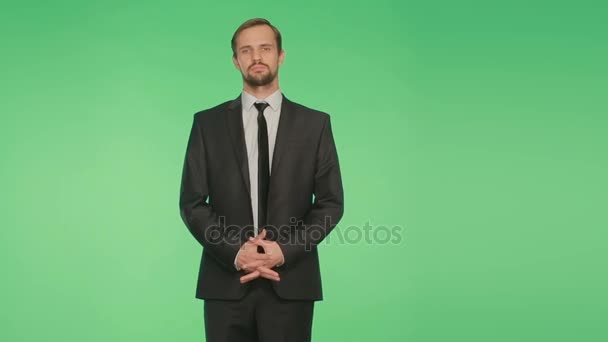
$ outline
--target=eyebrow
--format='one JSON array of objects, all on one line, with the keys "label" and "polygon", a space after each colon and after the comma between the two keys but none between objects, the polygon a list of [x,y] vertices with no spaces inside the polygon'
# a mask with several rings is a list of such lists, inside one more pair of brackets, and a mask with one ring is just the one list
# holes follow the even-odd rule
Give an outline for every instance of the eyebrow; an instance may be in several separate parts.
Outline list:
[{"label": "eyebrow", "polygon": [[[270,47],[274,46],[274,44],[266,43],[258,45],[261,47]],[[246,45],[239,48],[239,50],[241,50],[247,48],[252,48],[252,46],[250,45]]]}]

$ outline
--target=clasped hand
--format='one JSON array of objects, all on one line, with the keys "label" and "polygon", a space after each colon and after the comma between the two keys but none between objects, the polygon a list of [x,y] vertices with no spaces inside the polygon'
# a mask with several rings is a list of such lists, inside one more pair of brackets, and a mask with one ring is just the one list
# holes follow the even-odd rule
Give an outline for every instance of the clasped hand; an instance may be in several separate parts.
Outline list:
[{"label": "clasped hand", "polygon": [[[281,248],[275,241],[264,240],[266,235],[266,230],[264,229],[255,237],[250,237],[248,241],[243,244],[239,252],[236,262],[237,266],[247,274],[240,278],[240,283],[245,283],[255,279],[261,277],[276,281],[281,281],[278,273],[271,268],[282,265],[284,258]],[[258,253],[257,246],[262,247],[266,253]]]}]

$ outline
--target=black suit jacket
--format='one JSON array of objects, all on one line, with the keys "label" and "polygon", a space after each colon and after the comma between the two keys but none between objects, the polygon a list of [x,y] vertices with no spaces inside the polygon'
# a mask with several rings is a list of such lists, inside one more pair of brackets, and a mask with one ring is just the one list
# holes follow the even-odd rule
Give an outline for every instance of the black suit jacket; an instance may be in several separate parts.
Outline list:
[{"label": "black suit jacket", "polygon": [[[267,239],[274,240],[281,246],[285,259],[284,265],[274,268],[281,276],[280,282],[272,282],[277,295],[285,299],[300,300],[322,300],[322,291],[317,246],[331,231],[343,215],[343,191],[339,163],[328,114],[292,102],[283,95],[276,142],[272,163],[267,216]],[[239,248],[253,232],[253,219],[250,196],[250,184],[242,115],[241,97],[195,114],[183,167],[180,197],[180,209],[181,217],[191,233],[203,247],[195,297],[202,299],[239,299],[247,293],[250,284],[240,284],[239,279],[244,273],[235,269],[234,261]]]}]

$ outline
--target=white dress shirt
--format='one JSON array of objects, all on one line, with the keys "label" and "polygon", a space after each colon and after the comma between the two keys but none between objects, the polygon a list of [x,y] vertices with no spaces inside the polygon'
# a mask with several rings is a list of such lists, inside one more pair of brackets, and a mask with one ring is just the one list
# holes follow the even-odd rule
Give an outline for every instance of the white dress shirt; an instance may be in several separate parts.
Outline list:
[{"label": "white dress shirt", "polygon": [[[250,184],[251,205],[253,216],[254,234],[257,235],[259,226],[258,217],[258,125],[257,121],[258,111],[254,104],[257,102],[265,102],[270,105],[266,108],[263,113],[267,123],[269,154],[269,164],[270,176],[272,173],[272,163],[277,132],[281,110],[281,106],[283,97],[280,88],[264,99],[259,99],[243,90],[241,95],[242,107],[242,115],[248,163]],[[236,267],[236,256],[235,259],[235,268]]]}]

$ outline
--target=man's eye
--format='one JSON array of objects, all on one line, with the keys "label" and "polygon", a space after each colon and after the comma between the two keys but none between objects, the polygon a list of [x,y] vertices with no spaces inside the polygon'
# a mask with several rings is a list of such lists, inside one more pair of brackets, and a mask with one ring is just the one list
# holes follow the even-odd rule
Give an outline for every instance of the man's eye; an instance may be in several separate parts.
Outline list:
[{"label": "man's eye", "polygon": [[268,47],[264,47],[263,49],[264,51],[268,51],[271,49]]}]

